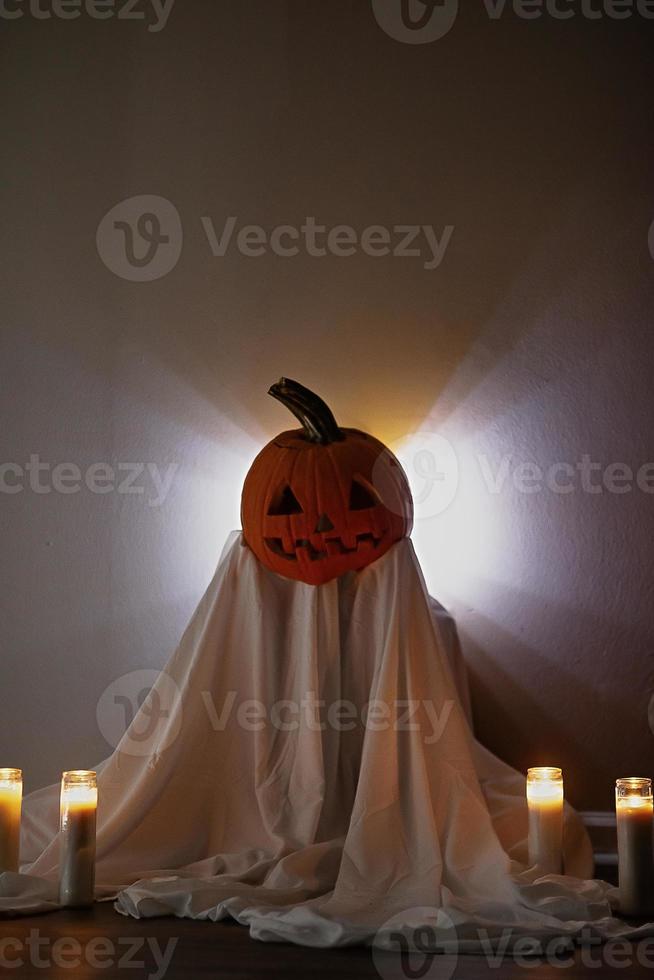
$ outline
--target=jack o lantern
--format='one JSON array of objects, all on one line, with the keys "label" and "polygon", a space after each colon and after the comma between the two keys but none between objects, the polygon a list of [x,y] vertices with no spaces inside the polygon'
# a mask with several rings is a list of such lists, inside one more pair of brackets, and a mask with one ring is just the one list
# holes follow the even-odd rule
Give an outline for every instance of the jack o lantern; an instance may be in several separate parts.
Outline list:
[{"label": "jack o lantern", "polygon": [[266,445],[253,462],[243,485],[241,508],[242,526],[246,543],[266,567],[286,577],[317,586],[349,571],[359,570],[383,555],[395,542],[410,534],[413,516],[413,505],[407,478],[394,454],[374,437],[355,429],[339,428],[330,409],[317,395],[293,380],[283,378],[268,390],[302,422],[302,428],[283,432]]}]

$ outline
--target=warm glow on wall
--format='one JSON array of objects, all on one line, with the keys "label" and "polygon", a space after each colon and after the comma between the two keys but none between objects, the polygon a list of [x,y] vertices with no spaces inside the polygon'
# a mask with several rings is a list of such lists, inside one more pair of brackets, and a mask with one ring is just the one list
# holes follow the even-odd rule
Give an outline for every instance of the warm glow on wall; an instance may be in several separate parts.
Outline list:
[{"label": "warm glow on wall", "polygon": [[493,510],[493,498],[488,495],[483,484],[475,478],[472,441],[444,432],[425,428],[402,439],[392,447],[405,469],[414,498],[415,519],[412,537],[430,591],[446,605],[455,601],[476,602],[485,586],[484,580],[497,572],[500,553],[500,541]]}]

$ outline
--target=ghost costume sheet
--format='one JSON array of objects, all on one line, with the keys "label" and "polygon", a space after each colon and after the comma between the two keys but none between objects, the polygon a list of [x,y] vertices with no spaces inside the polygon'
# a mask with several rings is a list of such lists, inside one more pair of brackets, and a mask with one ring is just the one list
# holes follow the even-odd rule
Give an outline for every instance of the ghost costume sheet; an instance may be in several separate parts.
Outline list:
[{"label": "ghost costume sheet", "polygon": [[[539,878],[526,865],[527,816],[524,778],[476,743],[469,724],[464,680],[457,681],[445,649],[442,612],[428,595],[410,540],[403,540],[371,566],[318,587],[285,579],[265,569],[235,533],[183,638],[113,755],[99,767],[97,895],[116,896],[117,911],[139,917],[170,915],[216,920],[229,915],[249,926],[253,937],[319,946],[372,943],[385,947],[391,934],[427,922],[440,942],[455,937],[459,950],[479,951],[479,929],[493,942],[510,927],[512,938],[566,936],[573,939],[588,921],[603,936],[630,933],[610,912],[615,890],[591,879],[593,858],[577,814],[566,808],[566,877]],[[14,914],[56,906],[58,790],[55,785],[25,798],[21,875],[0,875],[0,911]]]}]

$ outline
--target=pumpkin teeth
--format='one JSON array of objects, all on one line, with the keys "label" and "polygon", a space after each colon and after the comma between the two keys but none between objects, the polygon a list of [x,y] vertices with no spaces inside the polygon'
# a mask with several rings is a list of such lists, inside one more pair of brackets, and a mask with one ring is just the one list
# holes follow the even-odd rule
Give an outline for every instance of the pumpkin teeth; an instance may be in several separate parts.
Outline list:
[{"label": "pumpkin teeth", "polygon": [[273,553],[290,561],[296,561],[297,557],[294,553],[286,551],[281,538],[265,538],[265,544]]},{"label": "pumpkin teeth", "polygon": [[296,542],[296,547],[304,549],[307,553],[310,560],[313,561],[327,557],[327,551],[314,548],[310,541],[306,539],[301,539]]},{"label": "pumpkin teeth", "polygon": [[330,555],[347,554],[353,554],[360,550],[371,550],[379,546],[381,538],[371,533],[368,532],[355,535],[355,547],[347,547],[340,538],[330,538],[325,541],[326,547]]},{"label": "pumpkin teeth", "polygon": [[357,535],[352,531],[347,531],[341,536],[341,540],[344,550],[348,552],[355,552],[357,549]]},{"label": "pumpkin teeth", "polygon": [[366,533],[364,534],[357,535],[357,550],[365,551],[366,550],[373,550],[379,545],[379,540],[371,533]]},{"label": "pumpkin teeth", "polygon": [[298,550],[301,558],[313,561],[341,555],[353,554],[359,551],[373,551],[379,546],[381,538],[369,532],[349,536],[354,540],[354,547],[347,547],[341,538],[332,538],[325,540],[325,550],[315,548],[308,539],[304,538],[295,540],[295,551],[292,550],[292,541],[280,538],[265,538],[265,544],[273,553],[289,561],[298,561]]}]

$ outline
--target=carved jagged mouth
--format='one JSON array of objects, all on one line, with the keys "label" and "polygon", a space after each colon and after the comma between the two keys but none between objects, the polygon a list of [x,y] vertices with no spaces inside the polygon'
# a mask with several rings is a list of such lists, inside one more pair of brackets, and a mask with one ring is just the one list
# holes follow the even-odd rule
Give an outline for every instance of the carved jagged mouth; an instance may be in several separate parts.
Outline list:
[{"label": "carved jagged mouth", "polygon": [[[314,548],[309,539],[296,539],[295,544],[296,549],[301,549],[308,556],[309,560],[314,561],[338,555],[356,554],[364,544],[371,544],[374,549],[379,545],[381,539],[376,537],[371,533],[356,534],[356,548],[347,548],[340,538],[326,539],[325,543],[327,547],[323,550]],[[298,561],[298,553],[289,553],[284,550],[282,538],[264,538],[266,546],[277,555],[291,561]]]}]

